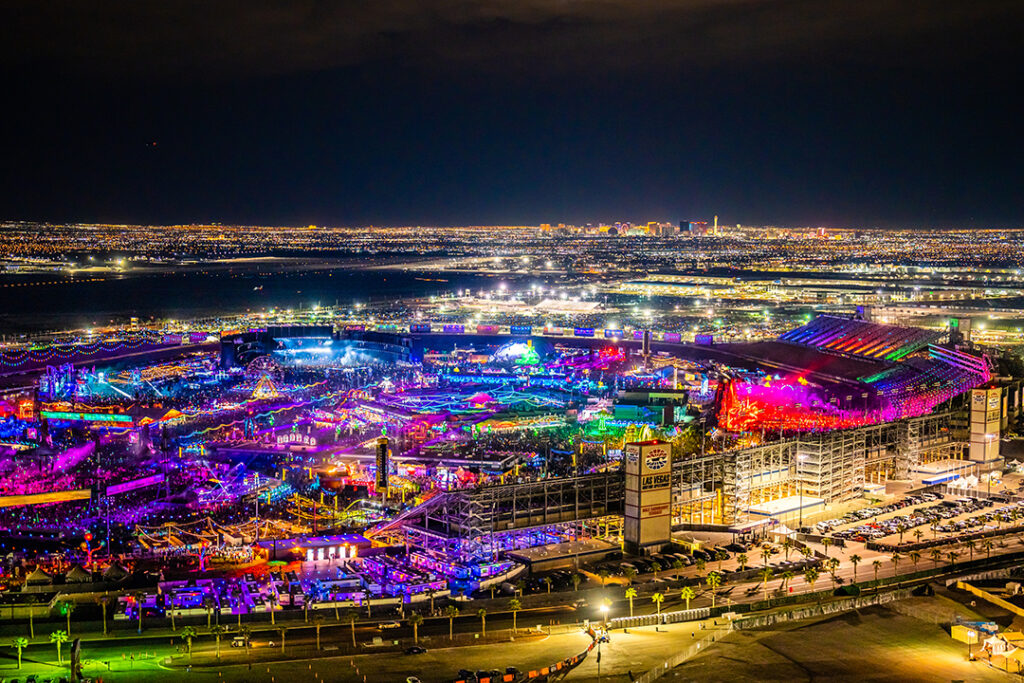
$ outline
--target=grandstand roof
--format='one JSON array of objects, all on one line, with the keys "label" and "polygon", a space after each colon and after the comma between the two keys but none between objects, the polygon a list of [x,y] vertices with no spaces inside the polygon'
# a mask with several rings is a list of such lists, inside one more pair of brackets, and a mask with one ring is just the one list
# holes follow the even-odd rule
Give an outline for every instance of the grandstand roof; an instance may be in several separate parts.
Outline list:
[{"label": "grandstand roof", "polygon": [[939,338],[942,333],[938,331],[896,326],[826,315],[821,315],[804,325],[781,335],[780,340],[839,353],[874,359],[897,361],[925,347]]}]

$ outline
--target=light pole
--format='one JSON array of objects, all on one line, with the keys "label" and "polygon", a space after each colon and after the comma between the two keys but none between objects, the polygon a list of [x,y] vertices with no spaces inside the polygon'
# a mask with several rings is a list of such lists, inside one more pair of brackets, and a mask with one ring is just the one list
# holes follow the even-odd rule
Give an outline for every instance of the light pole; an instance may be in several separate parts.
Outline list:
[{"label": "light pole", "polygon": [[597,641],[597,681],[600,682],[601,645],[607,631],[607,616],[609,611],[609,607],[607,603],[603,603],[598,607],[602,617],[602,631],[598,634]]}]

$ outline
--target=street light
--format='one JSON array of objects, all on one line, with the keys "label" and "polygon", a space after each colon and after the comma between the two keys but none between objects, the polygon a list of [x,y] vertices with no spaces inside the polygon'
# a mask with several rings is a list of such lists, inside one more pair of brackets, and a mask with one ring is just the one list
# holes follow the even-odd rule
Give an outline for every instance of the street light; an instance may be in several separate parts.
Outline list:
[{"label": "street light", "polygon": [[[596,662],[597,664],[597,680],[600,681],[601,647],[602,642],[604,638],[604,633],[598,635],[598,649]],[[600,612],[602,613],[603,631],[607,632],[607,616],[609,609],[608,603],[602,603],[599,608]]]}]

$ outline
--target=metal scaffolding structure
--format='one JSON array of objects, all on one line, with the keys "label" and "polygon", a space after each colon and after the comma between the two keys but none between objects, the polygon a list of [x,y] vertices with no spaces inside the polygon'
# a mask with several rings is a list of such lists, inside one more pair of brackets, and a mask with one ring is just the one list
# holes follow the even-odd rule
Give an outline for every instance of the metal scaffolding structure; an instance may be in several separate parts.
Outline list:
[{"label": "metal scaffolding structure", "polygon": [[549,542],[552,536],[572,538],[620,533],[624,494],[623,472],[615,471],[567,478],[555,478],[532,482],[483,487],[476,489],[445,493],[404,514],[401,524],[390,527],[410,542],[465,555],[488,556],[500,550]]},{"label": "metal scaffolding structure", "polygon": [[862,494],[867,481],[882,481],[892,478],[907,479],[918,465],[940,459],[961,457],[964,445],[954,438],[952,426],[956,412],[942,412],[930,415],[852,429],[800,434],[794,438],[749,448],[721,452],[706,456],[677,460],[674,467],[673,524],[734,524],[747,521],[751,506],[800,493],[832,503],[854,499]]}]

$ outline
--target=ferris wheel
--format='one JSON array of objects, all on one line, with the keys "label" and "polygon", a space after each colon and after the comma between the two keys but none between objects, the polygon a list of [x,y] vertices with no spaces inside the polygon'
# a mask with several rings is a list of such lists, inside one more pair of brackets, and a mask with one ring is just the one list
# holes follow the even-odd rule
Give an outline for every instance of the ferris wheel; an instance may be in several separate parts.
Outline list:
[{"label": "ferris wheel", "polygon": [[283,375],[281,366],[269,355],[262,355],[249,362],[246,367],[246,374],[249,379],[259,380],[263,377],[267,377],[273,381],[279,381]]}]

